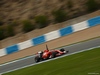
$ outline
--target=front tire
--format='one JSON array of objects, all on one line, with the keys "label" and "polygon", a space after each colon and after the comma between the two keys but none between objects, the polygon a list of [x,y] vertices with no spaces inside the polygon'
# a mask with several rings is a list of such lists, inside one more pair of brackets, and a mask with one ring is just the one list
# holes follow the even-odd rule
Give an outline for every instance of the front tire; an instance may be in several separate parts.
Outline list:
[{"label": "front tire", "polygon": [[38,56],[36,57],[35,58],[35,62],[40,62],[40,58]]}]

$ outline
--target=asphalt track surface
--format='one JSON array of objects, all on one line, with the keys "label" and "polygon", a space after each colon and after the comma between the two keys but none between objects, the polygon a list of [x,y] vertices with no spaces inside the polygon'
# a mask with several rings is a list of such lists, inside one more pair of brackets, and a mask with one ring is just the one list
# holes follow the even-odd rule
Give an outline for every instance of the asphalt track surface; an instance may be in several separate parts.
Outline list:
[{"label": "asphalt track surface", "polygon": [[[4,64],[5,65],[0,65],[0,73],[5,73],[15,69],[22,68],[22,67],[30,65],[35,64],[34,57],[35,56],[31,56],[26,58],[10,63]],[[95,47],[100,46],[100,38],[95,38],[97,39],[94,39],[87,41],[79,43],[72,45],[64,47],[65,50],[69,50],[69,53],[67,54],[69,54],[83,50]]]}]

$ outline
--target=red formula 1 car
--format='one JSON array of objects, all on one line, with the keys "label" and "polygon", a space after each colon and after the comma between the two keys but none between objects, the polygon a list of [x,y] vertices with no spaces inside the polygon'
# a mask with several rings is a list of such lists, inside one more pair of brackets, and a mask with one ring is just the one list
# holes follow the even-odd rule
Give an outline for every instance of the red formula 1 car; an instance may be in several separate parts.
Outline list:
[{"label": "red formula 1 car", "polygon": [[39,52],[35,54],[35,61],[38,62],[52,58],[56,58],[55,57],[63,55],[69,52],[70,51],[63,50],[65,49],[55,50],[49,50],[46,44],[46,50],[42,51]]}]

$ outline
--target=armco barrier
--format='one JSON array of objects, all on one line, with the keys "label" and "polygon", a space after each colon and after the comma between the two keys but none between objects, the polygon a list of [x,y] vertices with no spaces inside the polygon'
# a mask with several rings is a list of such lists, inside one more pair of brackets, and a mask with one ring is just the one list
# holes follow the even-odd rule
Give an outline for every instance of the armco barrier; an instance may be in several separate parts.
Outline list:
[{"label": "armco barrier", "polygon": [[60,37],[68,35],[78,31],[86,29],[100,24],[100,16],[97,16],[97,17],[90,19],[86,21],[81,22],[70,26],[68,26],[64,28],[54,31],[47,33],[43,35],[37,37],[23,42],[10,46],[6,48],[0,49],[0,57],[8,54],[13,54],[11,53],[17,52],[24,49],[34,46],[41,44],[48,41],[56,39]]}]

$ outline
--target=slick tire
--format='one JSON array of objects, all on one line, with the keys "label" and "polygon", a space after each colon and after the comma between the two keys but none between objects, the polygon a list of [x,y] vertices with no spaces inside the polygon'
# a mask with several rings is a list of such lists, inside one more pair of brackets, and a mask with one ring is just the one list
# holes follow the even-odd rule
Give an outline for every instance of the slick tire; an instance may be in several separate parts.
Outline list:
[{"label": "slick tire", "polygon": [[52,58],[55,58],[57,53],[56,52],[52,52]]},{"label": "slick tire", "polygon": [[40,62],[40,58],[39,57],[35,57],[35,62]]},{"label": "slick tire", "polygon": [[59,50],[63,52],[66,50],[63,48],[61,49]]}]

